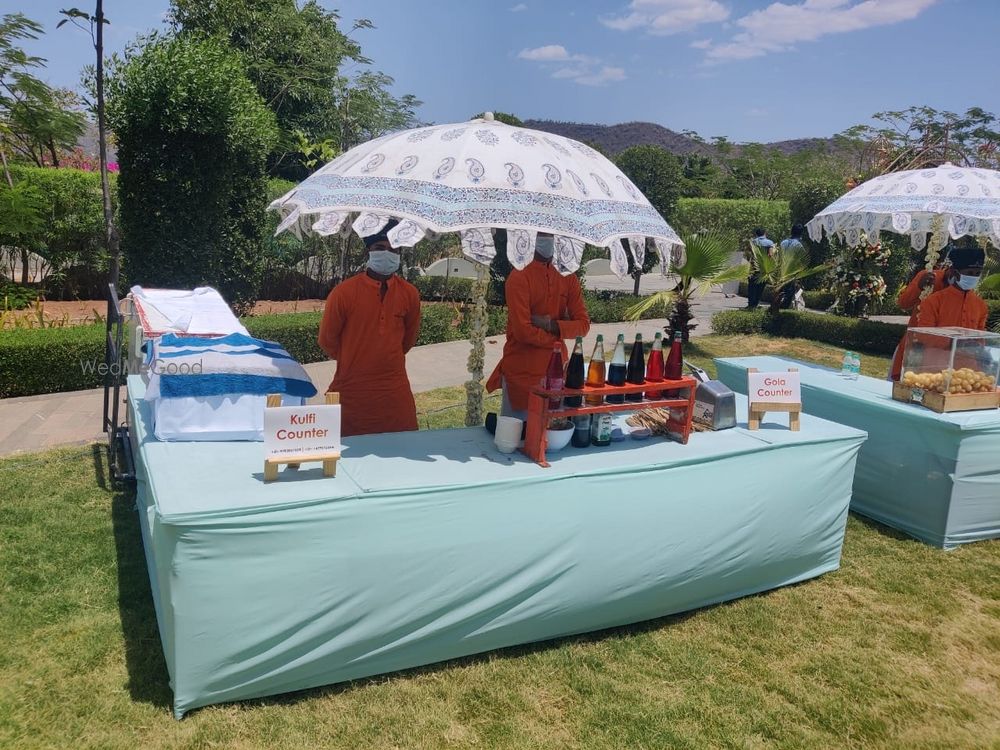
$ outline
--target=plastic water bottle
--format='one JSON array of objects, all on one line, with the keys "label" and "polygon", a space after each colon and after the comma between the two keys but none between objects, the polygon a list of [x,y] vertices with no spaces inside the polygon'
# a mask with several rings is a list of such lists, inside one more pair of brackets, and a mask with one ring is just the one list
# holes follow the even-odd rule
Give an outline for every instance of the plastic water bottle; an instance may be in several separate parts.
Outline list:
[{"label": "plastic water bottle", "polygon": [[860,377],[861,364],[860,355],[856,352],[852,352],[852,356],[851,377],[852,380],[856,380]]},{"label": "plastic water bottle", "polygon": [[851,378],[853,367],[853,351],[845,350],[842,360],[841,376],[847,379]]}]

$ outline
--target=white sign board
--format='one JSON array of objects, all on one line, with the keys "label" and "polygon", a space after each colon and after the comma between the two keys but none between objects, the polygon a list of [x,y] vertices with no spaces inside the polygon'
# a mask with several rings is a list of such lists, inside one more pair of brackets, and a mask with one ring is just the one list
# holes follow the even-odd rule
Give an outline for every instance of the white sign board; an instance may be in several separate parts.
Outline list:
[{"label": "white sign board", "polygon": [[341,405],[316,405],[295,407],[272,407],[264,409],[265,456],[269,459],[275,459],[309,455],[334,453],[341,451]]},{"label": "white sign board", "polygon": [[796,404],[801,403],[801,396],[799,372],[794,371],[769,373],[748,372],[748,400],[752,403],[785,403]]}]

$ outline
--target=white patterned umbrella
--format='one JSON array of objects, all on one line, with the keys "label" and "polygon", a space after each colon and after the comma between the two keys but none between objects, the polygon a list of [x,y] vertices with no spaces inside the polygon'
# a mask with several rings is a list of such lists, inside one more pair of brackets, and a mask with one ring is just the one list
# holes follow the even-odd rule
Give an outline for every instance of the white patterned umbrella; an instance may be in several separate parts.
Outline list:
[{"label": "white patterned umbrella", "polygon": [[912,248],[923,250],[929,232],[956,239],[965,235],[987,237],[995,247],[1000,247],[1000,172],[994,170],[956,166],[946,163],[938,167],[904,171],[878,176],[861,184],[817,214],[807,225],[810,237],[819,242],[824,232],[829,236],[838,236],[850,246],[858,245],[863,231],[870,239],[885,230],[910,236]]},{"label": "white patterned umbrella", "polygon": [[555,238],[554,266],[564,275],[578,270],[585,243],[609,249],[612,269],[621,278],[627,273],[628,259],[620,241],[627,239],[636,262],[643,263],[647,237],[655,244],[664,273],[673,250],[679,260],[684,243],[635,186],[616,166],[589,146],[564,137],[500,123],[489,112],[484,118],[458,124],[436,125],[399,132],[357,146],[326,165],[269,206],[284,217],[278,229],[326,235],[355,231],[362,238],[379,232],[392,218],[401,222],[387,234],[392,247],[412,246],[431,233],[458,232],[465,256],[486,264],[495,256],[491,228],[502,228],[508,231],[507,254],[512,265],[521,270],[532,260],[537,232],[551,233]]}]

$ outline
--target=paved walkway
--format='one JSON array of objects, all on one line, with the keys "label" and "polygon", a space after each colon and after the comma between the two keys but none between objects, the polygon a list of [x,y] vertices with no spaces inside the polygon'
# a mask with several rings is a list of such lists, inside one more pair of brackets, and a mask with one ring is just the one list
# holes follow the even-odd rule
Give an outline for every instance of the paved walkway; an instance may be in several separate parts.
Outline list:
[{"label": "paved walkway", "polygon": [[[0,456],[23,451],[36,451],[60,445],[89,442],[101,438],[103,390],[89,390],[0,400]],[[462,385],[468,378],[466,364],[469,351],[469,341],[453,341],[414,348],[407,357],[407,370],[413,391],[419,393],[441,387]],[[607,345],[612,345],[618,333],[624,333],[629,342],[638,331],[649,339],[666,324],[664,319],[642,321],[638,324],[625,322],[593,325],[584,343],[585,355],[589,357],[597,334],[603,334]],[[709,321],[714,313],[726,309],[739,309],[745,305],[745,300],[738,297],[725,297],[722,293],[713,292],[697,299],[695,308],[697,327],[692,334],[696,336],[710,333]],[[321,392],[333,378],[334,362],[320,362],[304,366]],[[499,360],[505,340],[503,335],[487,337],[485,371],[488,376]]]}]

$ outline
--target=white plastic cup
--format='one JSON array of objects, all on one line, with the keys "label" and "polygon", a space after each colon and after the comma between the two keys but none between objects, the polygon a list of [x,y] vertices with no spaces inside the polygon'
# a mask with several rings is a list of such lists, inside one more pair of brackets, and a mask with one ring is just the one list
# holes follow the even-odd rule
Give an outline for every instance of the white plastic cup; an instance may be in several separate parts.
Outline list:
[{"label": "white plastic cup", "polygon": [[523,422],[518,418],[506,416],[498,416],[494,441],[498,450],[503,453],[512,453],[520,445]]}]

